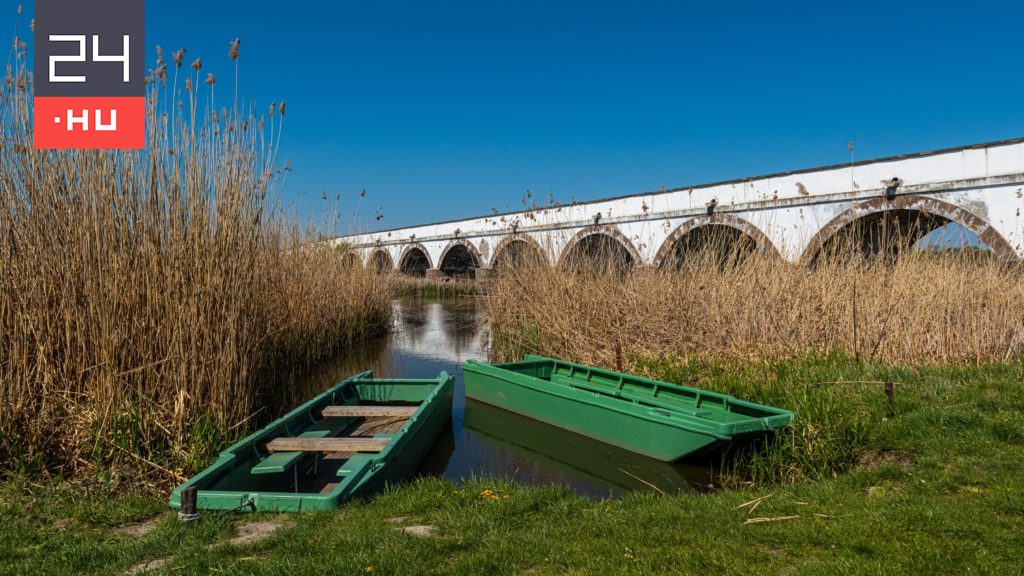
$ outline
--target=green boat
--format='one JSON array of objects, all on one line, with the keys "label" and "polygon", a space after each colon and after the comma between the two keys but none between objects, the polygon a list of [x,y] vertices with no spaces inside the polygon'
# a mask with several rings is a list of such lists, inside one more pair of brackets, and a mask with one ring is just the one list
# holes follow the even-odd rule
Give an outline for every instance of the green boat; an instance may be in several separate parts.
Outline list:
[{"label": "green boat", "polygon": [[745,401],[729,396],[545,357],[528,355],[520,362],[492,364],[471,360],[462,365],[467,397],[536,419],[656,459],[669,462],[723,448],[730,443],[744,441],[787,425],[794,416],[788,411]]},{"label": "green boat", "polygon": [[174,490],[169,503],[172,508],[181,508],[181,491],[191,487],[197,488],[196,508],[208,510],[296,511],[334,509],[347,500],[376,493],[388,483],[400,481],[413,473],[451,417],[454,378],[444,371],[433,379],[377,379],[368,371],[347,379],[222,452],[213,464]]}]

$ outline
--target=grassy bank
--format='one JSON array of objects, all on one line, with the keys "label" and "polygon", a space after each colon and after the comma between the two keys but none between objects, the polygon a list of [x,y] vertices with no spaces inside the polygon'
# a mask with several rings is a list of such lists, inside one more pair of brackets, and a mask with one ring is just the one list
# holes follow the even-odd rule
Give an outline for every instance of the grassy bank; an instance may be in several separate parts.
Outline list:
[{"label": "grassy bank", "polygon": [[[288,516],[209,514],[198,524],[182,525],[163,509],[163,501],[123,493],[108,499],[104,492],[60,483],[35,485],[16,477],[0,486],[0,555],[10,559],[0,571],[40,573],[113,573],[153,560],[167,560],[154,574],[321,574],[577,574],[834,573],[1017,574],[1024,563],[1024,421],[1024,368],[1019,364],[976,367],[924,367],[887,372],[896,382],[895,402],[890,412],[880,385],[866,383],[880,377],[879,369],[837,357],[748,365],[654,360],[642,364],[650,374],[688,383],[704,382],[720,389],[741,391],[754,400],[794,402],[806,423],[800,435],[820,434],[815,448],[854,443],[857,449],[832,470],[815,463],[800,481],[781,484],[770,480],[705,494],[635,495],[619,501],[590,501],[558,488],[525,488],[505,482],[480,480],[457,486],[439,479],[421,479],[368,502],[352,504],[336,512]],[[239,531],[252,532],[254,520],[281,527],[264,540],[230,543]],[[135,523],[154,518],[155,529],[145,534]],[[841,435],[858,429],[855,441]]]},{"label": "grassy bank", "polygon": [[272,395],[285,376],[366,336],[388,329],[390,286],[369,272],[343,266],[343,253],[310,243],[315,231],[300,229],[280,211],[275,198],[287,165],[279,160],[276,143],[284,124],[285,104],[225,110],[214,95],[215,81],[197,62],[190,68],[181,53],[155,63],[147,92],[147,151],[36,151],[31,143],[32,88],[24,43],[15,47],[0,106],[0,306],[0,468],[50,474],[100,474],[112,481],[126,476],[133,482],[159,484],[181,479],[248,426],[261,396]]}]

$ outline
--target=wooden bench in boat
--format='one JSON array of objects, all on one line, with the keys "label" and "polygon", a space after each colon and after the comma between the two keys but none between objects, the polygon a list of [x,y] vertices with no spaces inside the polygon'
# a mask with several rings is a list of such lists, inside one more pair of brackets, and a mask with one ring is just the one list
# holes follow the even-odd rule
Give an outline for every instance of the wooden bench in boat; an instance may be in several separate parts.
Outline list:
[{"label": "wooden bench in boat", "polygon": [[[380,452],[387,444],[389,438],[359,437],[364,434],[372,434],[379,429],[383,432],[392,432],[391,426],[398,427],[415,412],[418,406],[328,406],[323,409],[323,420],[316,424],[314,428],[294,437],[280,437],[269,442],[266,446],[269,455],[251,468],[250,473],[256,475],[282,473],[293,467],[310,452],[336,453],[345,458],[357,452]],[[345,437],[332,437],[331,426],[327,419],[334,417],[359,417],[367,419],[365,423]],[[319,441],[312,444],[308,441]]]},{"label": "wooden bench in boat", "polygon": [[388,444],[391,438],[332,438],[324,437],[319,433],[326,431],[307,432],[297,437],[283,437],[273,440],[266,445],[270,455],[251,468],[250,473],[255,474],[266,474],[281,473],[296,465],[303,456],[310,452],[343,453],[351,454],[357,452],[381,452]]},{"label": "wooden bench in boat", "polygon": [[267,450],[272,453],[299,451],[300,452],[325,452],[329,453],[342,452],[380,452],[386,448],[391,439],[370,437],[362,438],[353,437],[333,438],[317,438],[300,436],[298,437],[281,437],[273,440],[267,444]]},{"label": "wooden bench in boat", "polygon": [[[301,451],[295,451],[287,452],[283,451],[273,452],[270,455],[262,460],[250,469],[250,473],[256,475],[281,473],[296,465],[299,460],[303,457],[305,453]],[[330,434],[330,430],[315,430],[305,432],[299,435],[300,438],[323,438]]]},{"label": "wooden bench in boat", "polygon": [[360,405],[337,405],[325,407],[322,411],[322,417],[326,418],[337,417],[362,417],[366,418],[375,417],[395,417],[410,418],[416,411],[419,406],[382,406]]}]

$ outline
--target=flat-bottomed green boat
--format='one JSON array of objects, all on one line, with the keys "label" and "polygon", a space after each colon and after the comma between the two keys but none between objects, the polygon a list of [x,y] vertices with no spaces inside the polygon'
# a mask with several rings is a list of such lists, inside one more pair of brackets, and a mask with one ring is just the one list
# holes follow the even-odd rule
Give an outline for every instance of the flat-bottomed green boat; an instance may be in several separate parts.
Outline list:
[{"label": "flat-bottomed green boat", "polygon": [[372,372],[365,372],[347,379],[224,451],[212,465],[174,490],[170,502],[172,508],[180,508],[182,489],[197,487],[197,508],[211,510],[296,511],[336,508],[345,501],[377,492],[388,482],[398,482],[413,473],[450,418],[453,393],[453,377],[444,372],[433,379],[375,379]]},{"label": "flat-bottomed green boat", "polygon": [[463,365],[467,397],[511,411],[663,461],[672,461],[722,448],[729,443],[745,440],[784,426],[791,422],[793,415],[788,411],[741,400],[725,395],[539,356],[526,355],[521,362],[491,364],[470,360]]}]

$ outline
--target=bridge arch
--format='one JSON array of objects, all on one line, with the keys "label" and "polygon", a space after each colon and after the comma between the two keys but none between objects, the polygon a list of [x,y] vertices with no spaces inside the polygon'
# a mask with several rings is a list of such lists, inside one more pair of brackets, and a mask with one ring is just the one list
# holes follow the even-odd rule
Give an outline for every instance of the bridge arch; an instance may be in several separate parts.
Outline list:
[{"label": "bridge arch", "polygon": [[523,266],[550,266],[550,260],[540,244],[530,235],[516,233],[504,237],[494,249],[490,262],[491,268],[497,271],[504,269],[511,269]]},{"label": "bridge arch", "polygon": [[624,274],[643,261],[639,253],[628,238],[612,225],[592,225],[582,229],[573,236],[563,249],[559,261],[559,267],[569,271],[612,272]]},{"label": "bridge arch", "polygon": [[445,276],[452,277],[475,278],[475,268],[480,267],[482,260],[480,253],[467,239],[456,239],[449,243],[442,252],[439,260],[438,267]]},{"label": "bridge arch", "polygon": [[[885,251],[892,252],[905,248],[911,248],[928,233],[946,224],[955,223],[976,235],[980,241],[990,248],[997,259],[1010,262],[1018,260],[1016,252],[1006,239],[984,219],[963,208],[936,198],[914,195],[905,195],[890,199],[883,197],[876,198],[857,204],[835,217],[818,231],[805,248],[801,257],[801,264],[814,267],[821,255],[832,250],[843,252],[852,252],[851,247],[856,246],[859,252],[865,256]],[[845,250],[842,242],[852,242]]]},{"label": "bridge arch", "polygon": [[356,269],[362,267],[362,261],[358,254],[348,249],[342,256],[342,266],[347,269]]},{"label": "bridge arch", "polygon": [[421,243],[414,243],[407,246],[404,250],[399,260],[399,271],[406,275],[417,277],[425,277],[428,269],[432,268],[432,264],[427,250]]},{"label": "bridge arch", "polygon": [[664,271],[678,270],[684,266],[686,253],[698,250],[713,250],[718,267],[724,267],[730,262],[738,262],[739,259],[756,252],[776,258],[780,256],[772,241],[756,226],[746,220],[730,214],[715,213],[695,217],[679,225],[663,242],[652,263],[654,267]]},{"label": "bridge arch", "polygon": [[371,253],[368,261],[368,265],[371,270],[378,274],[384,274],[394,270],[394,263],[389,253],[380,247]]}]

